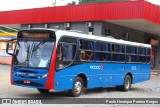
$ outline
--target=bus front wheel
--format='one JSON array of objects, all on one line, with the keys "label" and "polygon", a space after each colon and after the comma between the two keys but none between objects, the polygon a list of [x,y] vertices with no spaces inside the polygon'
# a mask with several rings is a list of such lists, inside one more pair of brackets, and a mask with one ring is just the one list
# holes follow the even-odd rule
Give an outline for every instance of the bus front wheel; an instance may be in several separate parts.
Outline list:
[{"label": "bus front wheel", "polygon": [[130,75],[126,75],[124,79],[124,82],[122,86],[117,86],[117,88],[116,86],[117,90],[125,91],[126,92],[130,90],[131,86],[131,80],[132,82]]},{"label": "bus front wheel", "polygon": [[83,90],[83,86],[84,86],[82,78],[81,78],[77,76],[74,80],[71,92],[71,95],[74,97],[76,97],[80,96]]},{"label": "bus front wheel", "polygon": [[49,93],[50,90],[44,89],[37,89],[39,92],[44,94]]}]

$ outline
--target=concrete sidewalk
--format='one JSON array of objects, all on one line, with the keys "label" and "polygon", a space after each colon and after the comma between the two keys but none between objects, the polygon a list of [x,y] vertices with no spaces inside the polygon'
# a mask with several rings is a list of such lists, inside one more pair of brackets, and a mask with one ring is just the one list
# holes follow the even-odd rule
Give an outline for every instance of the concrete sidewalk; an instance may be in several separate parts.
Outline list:
[{"label": "concrete sidewalk", "polygon": [[160,70],[151,70],[152,75],[160,75]]}]

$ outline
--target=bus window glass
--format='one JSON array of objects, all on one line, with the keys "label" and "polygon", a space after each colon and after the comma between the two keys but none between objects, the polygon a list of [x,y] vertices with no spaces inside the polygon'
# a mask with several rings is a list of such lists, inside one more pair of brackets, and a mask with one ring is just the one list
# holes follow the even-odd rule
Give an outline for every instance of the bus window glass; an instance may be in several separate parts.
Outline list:
[{"label": "bus window glass", "polygon": [[137,55],[134,55],[130,54],[132,55],[126,55],[126,62],[130,62],[134,63],[137,62]]},{"label": "bus window glass", "polygon": [[147,49],[146,51],[146,55],[150,55],[150,49]]},{"label": "bus window glass", "polygon": [[94,42],[92,41],[84,40],[82,39],[78,41],[79,45],[79,49],[78,54],[80,56],[76,57],[81,61],[94,61]]},{"label": "bus window glass", "polygon": [[123,54],[113,53],[112,56],[112,61],[125,62],[125,55]]},{"label": "bus window glass", "polygon": [[57,50],[57,66],[56,64],[57,68],[57,69],[61,69],[69,66],[73,61],[75,57],[76,51],[76,39],[71,38],[67,38],[65,37],[61,39],[58,45]]},{"label": "bus window glass", "polygon": [[112,44],[112,52],[123,53],[125,52],[125,46],[123,45],[116,44]]},{"label": "bus window glass", "polygon": [[146,63],[150,63],[150,49],[146,49],[146,55],[147,59],[146,57]]},{"label": "bus window glass", "polygon": [[104,43],[102,42],[96,42],[95,45],[95,50],[98,51],[104,51]]},{"label": "bus window glass", "polygon": [[137,53],[136,50],[138,48],[130,46],[126,46],[126,53],[132,54],[136,54]]},{"label": "bus window glass", "polygon": [[95,49],[95,61],[111,61],[111,57],[110,48],[110,44],[109,43],[105,43],[100,41],[98,41],[94,44],[96,44]]},{"label": "bus window glass", "polygon": [[146,63],[150,63],[150,56],[147,56],[147,58]]},{"label": "bus window glass", "polygon": [[83,51],[85,50],[81,50],[79,51],[80,53],[79,59],[82,61],[89,60],[89,61],[93,61],[94,59],[94,53],[91,51],[85,51],[87,50]]},{"label": "bus window glass", "polygon": [[92,41],[84,40],[80,40],[79,43],[79,47],[80,49],[89,50],[94,50],[94,42]]},{"label": "bus window glass", "polygon": [[112,44],[112,52],[120,52],[120,45],[114,44]]},{"label": "bus window glass", "polygon": [[104,51],[110,52],[110,44],[109,43],[105,43],[104,46]]},{"label": "bus window glass", "polygon": [[146,55],[146,49],[144,48],[139,47],[138,50],[138,54],[141,55]]},{"label": "bus window glass", "polygon": [[146,63],[146,56],[138,56],[138,62],[141,63]]},{"label": "bus window glass", "polygon": [[95,52],[95,61],[111,61],[111,53],[99,52]]},{"label": "bus window glass", "polygon": [[43,67],[48,68],[49,66],[50,61],[51,57],[54,44],[54,42],[36,41],[18,41],[18,42],[15,49],[15,53],[16,53],[13,58],[13,64],[17,66],[32,67]]},{"label": "bus window glass", "polygon": [[112,44],[112,61],[114,61],[118,62],[116,61],[121,62],[125,62],[125,53],[124,55],[125,51],[125,46],[123,45],[116,44]]},{"label": "bus window glass", "polygon": [[100,41],[98,42],[96,42],[95,45],[95,50],[98,51],[108,51],[109,53],[110,49],[110,44],[108,43],[104,43]]},{"label": "bus window glass", "polygon": [[146,55],[146,48],[144,48],[138,47],[138,62],[141,63],[146,63],[147,60]]}]

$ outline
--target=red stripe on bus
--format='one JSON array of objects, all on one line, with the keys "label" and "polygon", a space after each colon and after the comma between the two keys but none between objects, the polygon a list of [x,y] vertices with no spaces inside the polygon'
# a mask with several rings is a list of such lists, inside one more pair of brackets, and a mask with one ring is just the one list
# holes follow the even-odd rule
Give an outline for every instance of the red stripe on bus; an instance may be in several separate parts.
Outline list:
[{"label": "red stripe on bus", "polygon": [[47,80],[46,79],[45,89],[54,89],[54,75],[56,63],[56,46],[54,46],[54,49],[53,49],[51,61],[49,70]]},{"label": "red stripe on bus", "polygon": [[10,81],[11,85],[14,85],[14,83],[12,79],[12,67],[13,55],[11,59],[11,63],[10,76]]}]

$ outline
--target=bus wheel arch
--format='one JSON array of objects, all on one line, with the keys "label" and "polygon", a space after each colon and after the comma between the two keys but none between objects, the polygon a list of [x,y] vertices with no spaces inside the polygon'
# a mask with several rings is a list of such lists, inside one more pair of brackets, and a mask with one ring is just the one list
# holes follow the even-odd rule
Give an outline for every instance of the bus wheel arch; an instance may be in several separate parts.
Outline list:
[{"label": "bus wheel arch", "polygon": [[81,73],[82,74],[78,74],[74,79],[72,88],[70,92],[71,96],[75,97],[79,97],[82,93],[84,88],[88,87],[87,86],[87,79],[85,75]]},{"label": "bus wheel arch", "polygon": [[133,78],[131,73],[129,71],[125,76],[124,78],[123,85],[117,86],[116,87],[117,90],[124,91],[126,92],[130,90],[133,79],[132,81],[132,77]]},{"label": "bus wheel arch", "polygon": [[85,74],[81,73],[81,74],[76,75],[81,78],[82,78],[84,84],[84,88],[88,88],[87,87],[88,82],[87,84],[87,78]]},{"label": "bus wheel arch", "polygon": [[129,71],[125,76],[129,75],[131,78],[131,85],[133,82],[133,77],[131,73]]},{"label": "bus wheel arch", "polygon": [[50,90],[48,89],[41,89],[37,88],[38,92],[43,93],[41,94],[45,94],[49,93]]}]

